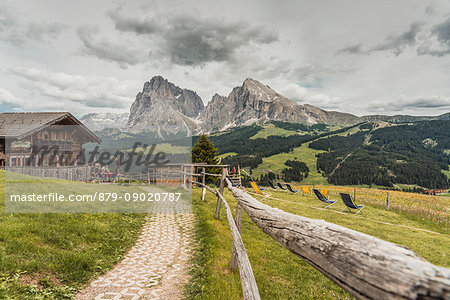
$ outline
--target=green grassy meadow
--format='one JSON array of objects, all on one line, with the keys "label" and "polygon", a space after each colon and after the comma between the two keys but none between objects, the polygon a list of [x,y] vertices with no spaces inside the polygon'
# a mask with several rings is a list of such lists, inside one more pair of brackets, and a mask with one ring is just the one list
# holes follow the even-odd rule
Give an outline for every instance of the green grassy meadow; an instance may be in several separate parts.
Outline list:
[{"label": "green grassy meadow", "polygon": [[277,127],[273,124],[269,124],[269,125],[264,126],[264,128],[258,132],[258,133],[251,137],[251,139],[263,138],[267,138],[269,136],[273,136],[273,135],[286,137],[289,136],[296,134],[302,134],[302,132],[300,131],[287,130],[282,128]]},{"label": "green grassy meadow", "polygon": [[[450,267],[450,250],[447,246],[450,242],[448,217],[445,222],[435,222],[426,216],[410,211],[405,211],[394,209],[388,211],[379,206],[366,203],[362,215],[340,212],[344,207],[341,202],[336,204],[336,209],[316,209],[320,202],[311,195],[290,194],[276,191],[269,191],[274,199],[265,199],[264,203],[288,212],[311,218],[324,220],[377,237],[381,239],[409,247],[419,255],[436,265]],[[244,212],[242,227],[242,236],[262,299],[349,299],[353,297],[305,262],[284,248],[260,230]],[[187,290],[188,299],[243,299],[238,271],[231,273],[228,268],[231,254],[231,232],[223,209],[219,220],[214,218],[216,197],[208,192],[206,202],[200,201],[201,189],[194,189],[193,194],[194,210],[198,220],[196,235],[198,243],[194,260],[193,279]],[[234,214],[236,206],[236,201],[229,191],[225,191],[225,196]],[[333,194],[332,199],[338,200]]]},{"label": "green grassy meadow", "polygon": [[4,214],[5,200],[5,181],[4,172],[0,170],[0,299],[72,299],[77,291],[95,277],[106,272],[123,257],[126,252],[134,243],[146,218],[144,214],[121,214],[117,213],[103,214],[34,213],[20,214]]}]

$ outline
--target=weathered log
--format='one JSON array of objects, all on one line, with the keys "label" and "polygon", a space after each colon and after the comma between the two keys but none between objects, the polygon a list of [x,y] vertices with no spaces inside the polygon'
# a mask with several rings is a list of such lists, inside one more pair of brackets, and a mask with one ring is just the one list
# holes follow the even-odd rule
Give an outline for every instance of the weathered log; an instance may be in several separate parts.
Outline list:
[{"label": "weathered log", "polygon": [[[223,168],[221,177],[219,189],[218,193],[223,196],[223,192],[226,178],[227,173],[227,169],[225,168]],[[215,218],[219,218],[220,214],[221,200],[218,194],[217,196],[217,200],[215,214]]]},{"label": "weathered log", "polygon": [[212,193],[217,196],[217,191],[211,188],[205,184],[198,182],[195,183],[200,186],[201,186],[206,189]]},{"label": "weathered log", "polygon": [[228,204],[220,192],[216,191],[219,199],[221,200],[225,208],[233,240],[234,247],[236,251],[239,268],[241,283],[244,299],[260,299],[258,288],[253,273],[251,265],[249,261],[247,253],[238,229],[235,222],[230,208]]},{"label": "weathered log", "polygon": [[[239,232],[240,234],[241,232],[242,217],[243,211],[242,206],[238,204],[236,208],[235,221],[236,226]],[[236,251],[235,244],[233,243],[231,255],[230,264],[230,269],[233,273],[236,270],[237,266],[237,255]]]},{"label": "weathered log", "polygon": [[450,299],[450,269],[433,265],[420,257],[408,248],[379,239],[338,225],[321,220],[311,219],[288,213],[261,203],[245,192],[228,184],[229,189],[249,216],[258,227],[286,248],[307,262],[350,293],[359,299]]},{"label": "weathered log", "polygon": [[206,183],[205,169],[203,166],[202,171],[202,201],[205,201],[206,189],[205,187]]}]

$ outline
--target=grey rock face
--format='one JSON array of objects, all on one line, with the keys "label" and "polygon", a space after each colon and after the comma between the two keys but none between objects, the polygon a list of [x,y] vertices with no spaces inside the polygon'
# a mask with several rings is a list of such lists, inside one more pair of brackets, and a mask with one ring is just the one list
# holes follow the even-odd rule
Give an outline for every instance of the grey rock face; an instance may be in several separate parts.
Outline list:
[{"label": "grey rock face", "polygon": [[156,132],[162,137],[163,133],[177,134],[182,133],[189,135],[223,130],[238,126],[250,125],[256,123],[261,124],[272,120],[310,124],[320,123],[345,125],[357,122],[359,118],[353,115],[336,112],[328,112],[308,104],[301,105],[283,96],[269,87],[253,79],[247,78],[242,85],[234,88],[228,96],[215,95],[205,108],[202,99],[193,91],[179,87],[160,76],[156,76],[144,84],[142,91],[138,93],[134,102],[131,107],[128,120],[125,127],[122,121],[107,118],[108,122],[102,121],[100,117],[96,119],[99,123],[111,125],[99,125],[95,128],[119,128],[114,122],[130,131],[135,132],[147,131]]},{"label": "grey rock face", "polygon": [[141,131],[166,132],[171,133],[185,132],[189,134],[197,130],[198,123],[195,119],[204,106],[202,100],[195,92],[186,89],[182,89],[160,76],[155,76],[150,81],[145,83],[142,91],[138,93],[135,100],[130,109],[130,114],[126,129],[136,132]]},{"label": "grey rock face", "polygon": [[296,102],[289,99],[278,93],[269,87],[253,79],[247,78],[240,87],[234,88],[227,98],[216,94],[200,114],[199,119],[203,121],[202,131],[207,132],[222,130],[236,126],[249,125],[256,123],[262,123],[273,120],[277,121],[294,122],[309,124],[323,123],[326,124],[341,124],[354,123],[358,118],[353,115],[335,112],[328,112],[311,105],[301,105]]}]

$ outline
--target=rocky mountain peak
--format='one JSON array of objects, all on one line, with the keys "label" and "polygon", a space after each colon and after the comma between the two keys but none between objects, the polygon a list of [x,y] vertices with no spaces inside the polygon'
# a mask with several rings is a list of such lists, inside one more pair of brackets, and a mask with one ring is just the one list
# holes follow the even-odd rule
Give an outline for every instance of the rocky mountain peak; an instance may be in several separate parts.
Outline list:
[{"label": "rocky mountain peak", "polygon": [[144,83],[143,91],[141,92],[145,93],[149,93],[154,92],[162,94],[168,94],[170,93],[174,95],[174,96],[178,95],[182,93],[182,89],[178,87],[174,84],[170,82],[166,79],[161,76],[154,76],[151,80]]},{"label": "rocky mountain peak", "polygon": [[[228,96],[214,95],[205,108],[203,102],[195,91],[181,88],[161,76],[156,76],[145,82],[142,90],[137,95],[130,109],[130,113],[126,127],[128,130],[137,132],[144,131],[175,133],[184,132],[188,135],[201,132],[205,133],[222,130],[233,127],[267,122],[272,120],[310,124],[320,123],[329,124],[352,124],[357,120],[356,116],[334,112],[328,112],[310,105],[300,105],[280,94],[268,86],[252,78],[246,78],[241,85],[232,89]],[[107,116],[86,116],[86,122],[96,123],[98,120],[108,124],[119,123],[119,117]]]},{"label": "rocky mountain peak", "polygon": [[250,94],[255,96],[258,100],[271,102],[279,100],[284,101],[289,99],[286,98],[282,95],[278,93],[267,85],[264,84],[258,81],[251,78],[246,78],[243,83],[242,88],[243,89],[249,92]]},{"label": "rocky mountain peak", "polygon": [[137,131],[147,130],[150,131],[154,130],[157,131],[163,130],[168,132],[175,133],[182,131],[190,133],[192,125],[196,122],[189,119],[196,118],[204,107],[202,99],[198,96],[196,92],[186,89],[182,89],[161,76],[155,76],[149,81],[144,83],[142,91],[138,93],[130,109],[130,114],[127,126],[130,130]]}]

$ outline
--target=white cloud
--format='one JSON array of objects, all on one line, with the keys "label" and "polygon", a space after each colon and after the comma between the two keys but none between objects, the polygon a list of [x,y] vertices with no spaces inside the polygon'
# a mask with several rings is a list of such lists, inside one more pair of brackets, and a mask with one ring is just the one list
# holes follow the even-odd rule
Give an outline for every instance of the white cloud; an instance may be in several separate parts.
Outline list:
[{"label": "white cloud", "polygon": [[38,41],[44,43],[50,42],[58,37],[68,26],[58,22],[36,21],[27,21],[20,17],[20,13],[10,8],[6,3],[0,3],[0,41],[2,41],[21,46],[29,41]]},{"label": "white cloud", "polygon": [[307,92],[306,88],[300,86],[294,83],[290,83],[280,89],[280,93],[289,98],[299,102],[303,101],[306,97],[307,96]]},{"label": "white cloud", "polygon": [[330,97],[324,94],[316,93],[298,85],[294,83],[290,83],[280,89],[281,93],[288,98],[298,102],[302,104],[310,104],[318,107],[324,109],[335,110],[341,108],[342,100],[337,97]]},{"label": "white cloud", "polygon": [[[215,92],[226,95],[246,78],[251,77],[302,103],[310,103],[326,109],[340,110],[360,115],[375,112],[390,114],[392,105],[396,113],[439,114],[447,108],[443,105],[425,108],[423,103],[396,105],[399,95],[406,94],[412,100],[428,95],[450,96],[449,74],[450,58],[447,54],[450,2],[434,0],[412,4],[409,0],[351,1],[331,1],[324,6],[320,2],[287,0],[281,5],[273,1],[210,0],[207,4],[200,0],[184,1],[172,0],[160,1],[128,0],[117,10],[118,2],[109,0],[64,2],[56,0],[34,1],[1,0],[0,7],[0,81],[2,87],[23,101],[23,107],[46,106],[46,110],[69,110],[73,112],[106,111],[126,111],[145,81],[156,75],[161,75],[178,85],[197,91],[207,103]],[[433,97],[422,97],[427,102],[433,103]],[[8,110],[12,107],[5,104],[0,109]],[[58,26],[66,29],[63,35],[58,30]],[[378,47],[379,51],[365,53]],[[371,107],[377,102],[378,108]]]},{"label": "white cloud", "polygon": [[450,97],[443,96],[441,95],[435,96],[413,97],[409,97],[405,95],[401,95],[398,99],[381,100],[375,101],[367,106],[368,110],[379,111],[403,111],[406,109],[441,109],[442,113],[450,111]]},{"label": "white cloud", "polygon": [[106,107],[116,109],[124,109],[128,108],[133,100],[130,96],[136,91],[134,84],[128,81],[121,81],[113,77],[84,76],[70,74],[59,72],[52,72],[31,68],[17,67],[10,70],[11,73],[21,78],[23,84],[26,88],[43,96],[49,97],[60,101],[65,100],[82,104],[87,107],[96,108]]}]

